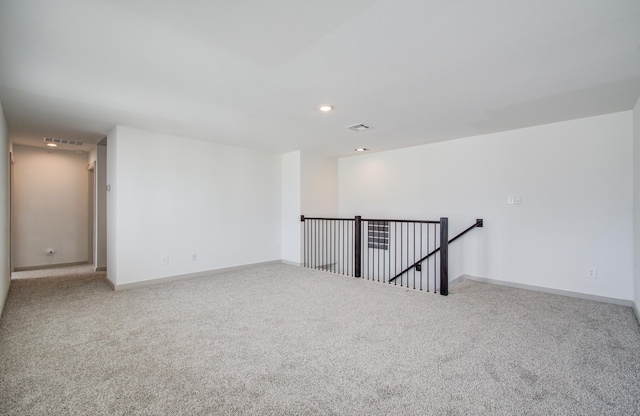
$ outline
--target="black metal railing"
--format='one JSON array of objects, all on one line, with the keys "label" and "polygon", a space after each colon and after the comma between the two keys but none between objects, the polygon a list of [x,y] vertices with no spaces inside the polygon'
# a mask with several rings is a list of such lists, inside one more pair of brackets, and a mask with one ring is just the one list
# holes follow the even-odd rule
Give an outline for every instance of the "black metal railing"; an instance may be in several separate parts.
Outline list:
[{"label": "black metal railing", "polygon": [[[430,252],[425,256],[415,263],[403,270],[394,277],[389,280],[393,281],[404,274],[410,271],[411,269],[416,268],[420,269],[423,262],[440,251],[442,249],[439,247],[434,250]],[[450,240],[448,240],[448,244],[452,243],[467,233],[475,228],[483,228],[483,219],[476,219],[476,223],[466,229],[460,233]]]},{"label": "black metal railing", "polygon": [[448,245],[475,227],[482,227],[482,220],[477,220],[475,224],[456,236],[452,240],[448,240],[448,218],[442,218],[438,221],[379,219],[363,219],[359,216],[352,218],[311,218],[300,216],[303,223],[303,266],[355,277],[422,290],[431,291],[444,295],[448,295]]},{"label": "black metal railing", "polygon": [[360,259],[356,259],[356,253],[361,251],[355,249],[356,239],[354,223],[355,218],[307,218],[300,216],[303,223],[303,266],[350,276],[359,276],[359,267],[355,265],[360,263]]}]

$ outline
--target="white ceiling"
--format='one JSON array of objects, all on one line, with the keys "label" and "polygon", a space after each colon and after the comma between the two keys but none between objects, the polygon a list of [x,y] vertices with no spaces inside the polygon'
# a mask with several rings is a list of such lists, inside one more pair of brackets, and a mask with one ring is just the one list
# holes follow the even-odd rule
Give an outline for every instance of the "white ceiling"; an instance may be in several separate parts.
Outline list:
[{"label": "white ceiling", "polygon": [[[357,146],[378,151],[632,109],[640,94],[640,1],[636,0],[325,0],[0,0],[0,98],[14,143],[42,143],[43,135],[95,143],[117,124],[181,136],[279,152],[307,150],[338,156],[351,155]],[[355,132],[344,128],[359,122],[374,127],[366,132]],[[317,110],[320,104],[332,103],[336,110],[325,115]]]}]

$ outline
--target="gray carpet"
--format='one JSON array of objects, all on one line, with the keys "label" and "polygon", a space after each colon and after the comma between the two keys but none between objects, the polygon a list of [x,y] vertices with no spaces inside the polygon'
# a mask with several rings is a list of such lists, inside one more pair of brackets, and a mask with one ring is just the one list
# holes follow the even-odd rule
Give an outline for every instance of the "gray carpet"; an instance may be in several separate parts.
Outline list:
[{"label": "gray carpet", "polygon": [[76,265],[72,266],[56,267],[40,269],[20,271],[13,272],[11,275],[11,279],[27,279],[32,278],[55,277],[68,276],[87,275],[91,275],[91,274],[104,276],[106,272],[101,272],[93,273],[93,265],[89,264],[84,265]]},{"label": "gray carpet", "polygon": [[461,283],[447,297],[284,265],[274,265],[114,293],[99,275],[19,280],[13,281],[0,327],[0,413],[14,415],[76,414],[215,415],[249,414],[270,415],[521,415],[640,415],[640,332],[631,308],[473,282]]}]

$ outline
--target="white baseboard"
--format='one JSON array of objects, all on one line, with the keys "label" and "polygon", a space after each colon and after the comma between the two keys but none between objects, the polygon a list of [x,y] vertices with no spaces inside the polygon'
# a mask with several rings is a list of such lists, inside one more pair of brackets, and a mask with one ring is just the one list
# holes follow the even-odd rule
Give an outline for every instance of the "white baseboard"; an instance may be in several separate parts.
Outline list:
[{"label": "white baseboard", "polygon": [[290,260],[284,260],[284,259],[280,261],[282,262],[280,263],[284,264],[294,266],[300,267],[302,264],[298,262],[288,261]]},{"label": "white baseboard", "polygon": [[640,325],[640,311],[638,308],[637,304],[634,302],[632,302],[632,309],[639,325]]},{"label": "white baseboard", "polygon": [[469,276],[470,275],[464,274],[463,274],[454,279],[450,280],[449,279],[448,286],[449,290],[453,289],[454,288],[458,285],[465,281]]},{"label": "white baseboard", "polygon": [[[570,297],[601,302],[614,304],[633,307],[634,302],[630,300],[620,299],[582,293],[543,287],[519,283],[504,281],[481,277],[473,276],[465,274],[449,282],[449,287],[450,289],[461,283],[465,280],[469,280],[503,286],[535,291]],[[640,316],[636,308],[634,311],[640,322]]]},{"label": "white baseboard", "polygon": [[42,265],[31,266],[19,267],[14,267],[14,271],[18,272],[21,271],[29,271],[47,269],[58,268],[83,265],[87,265],[91,263],[84,261],[79,262],[74,262],[54,264]]},{"label": "white baseboard", "polygon": [[276,260],[274,261],[270,261],[250,264],[230,267],[217,269],[185,274],[152,279],[141,281],[122,284],[116,284],[107,278],[106,279],[107,283],[116,291],[131,289],[148,286],[166,283],[175,281],[207,276],[239,270],[258,267],[270,264],[281,264],[284,262],[280,260]]},{"label": "white baseboard", "polygon": [[114,290],[116,290],[116,287],[114,283],[109,279],[108,275],[104,277],[105,282]]}]

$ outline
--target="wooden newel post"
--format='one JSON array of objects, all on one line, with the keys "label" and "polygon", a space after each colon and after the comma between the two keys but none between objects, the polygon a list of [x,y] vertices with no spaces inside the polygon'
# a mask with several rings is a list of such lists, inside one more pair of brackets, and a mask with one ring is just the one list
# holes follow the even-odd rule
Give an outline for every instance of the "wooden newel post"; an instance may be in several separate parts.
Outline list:
[{"label": "wooden newel post", "polygon": [[361,235],[362,237],[361,228],[361,216],[356,216],[354,224],[354,277],[359,278],[361,277],[362,253],[362,246]]},{"label": "wooden newel post", "polygon": [[448,296],[448,218],[442,216],[440,219],[440,287],[440,294],[444,296]]}]

